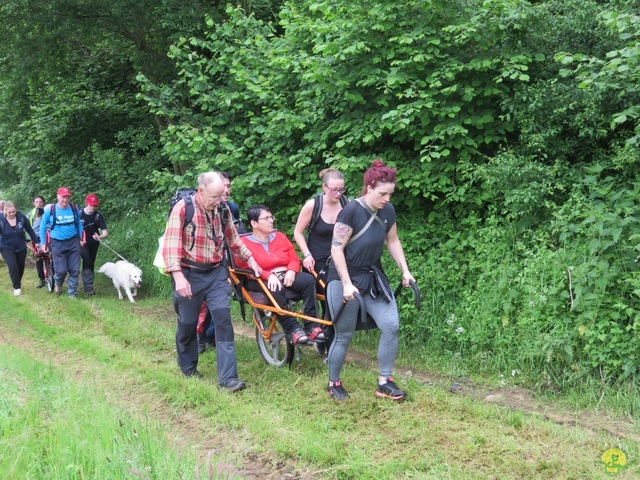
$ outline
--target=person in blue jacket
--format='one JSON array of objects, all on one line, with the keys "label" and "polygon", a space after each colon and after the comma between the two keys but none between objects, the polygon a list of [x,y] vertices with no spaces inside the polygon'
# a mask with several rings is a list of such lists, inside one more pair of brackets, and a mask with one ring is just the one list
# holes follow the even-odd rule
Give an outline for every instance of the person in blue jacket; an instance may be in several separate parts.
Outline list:
[{"label": "person in blue jacket", "polygon": [[54,291],[57,296],[62,295],[62,286],[68,273],[68,296],[76,299],[79,278],[81,258],[81,249],[83,234],[83,227],[80,219],[78,207],[70,202],[71,193],[68,187],[60,187],[57,192],[57,202],[46,207],[40,225],[40,237],[42,249],[47,249],[47,230],[49,230],[50,244],[55,275],[54,279],[55,283]]},{"label": "person in blue jacket", "polygon": [[0,252],[8,268],[14,291],[15,296],[21,295],[21,281],[25,267],[27,248],[25,240],[25,232],[28,233],[34,243],[38,243],[38,238],[25,215],[17,211],[15,206],[11,201],[6,201],[4,207],[4,212],[0,219]]}]

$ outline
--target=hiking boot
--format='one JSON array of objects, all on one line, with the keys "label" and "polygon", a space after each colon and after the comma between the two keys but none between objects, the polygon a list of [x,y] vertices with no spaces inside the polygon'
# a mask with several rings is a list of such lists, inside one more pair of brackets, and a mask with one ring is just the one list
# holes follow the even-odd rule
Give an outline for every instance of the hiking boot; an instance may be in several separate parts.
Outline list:
[{"label": "hiking boot", "polygon": [[62,293],[62,289],[61,285],[55,284],[54,288],[54,292],[56,296],[60,296]]},{"label": "hiking boot", "polygon": [[44,279],[40,279],[38,284],[36,288],[43,288],[45,285],[46,284]]},{"label": "hiking boot", "polygon": [[95,296],[95,290],[92,288],[86,291],[85,292],[86,296],[89,297]]},{"label": "hiking boot", "polygon": [[327,390],[332,398],[339,401],[345,400],[349,398],[348,393],[342,385],[341,381],[337,381],[332,385],[328,385]]},{"label": "hiking boot", "polygon": [[21,289],[17,288],[19,289],[14,289],[14,296],[18,296],[22,294]]},{"label": "hiking boot", "polygon": [[390,398],[395,401],[401,400],[406,398],[407,392],[401,389],[396,385],[391,377],[387,378],[387,382],[381,385],[379,384],[375,394],[380,397]]},{"label": "hiking boot", "polygon": [[216,347],[216,342],[215,337],[211,338],[207,338],[205,344],[207,349],[215,349]]},{"label": "hiking boot", "polygon": [[203,378],[203,376],[200,372],[195,369],[189,372],[183,373],[186,378],[190,378],[201,379]]},{"label": "hiking boot", "polygon": [[238,379],[230,379],[232,380],[228,380],[220,385],[220,388],[227,391],[234,392],[242,390],[246,388],[246,386],[245,382],[241,381]]},{"label": "hiking boot", "polygon": [[206,352],[206,343],[205,336],[200,334],[197,334],[198,354],[202,354]]}]

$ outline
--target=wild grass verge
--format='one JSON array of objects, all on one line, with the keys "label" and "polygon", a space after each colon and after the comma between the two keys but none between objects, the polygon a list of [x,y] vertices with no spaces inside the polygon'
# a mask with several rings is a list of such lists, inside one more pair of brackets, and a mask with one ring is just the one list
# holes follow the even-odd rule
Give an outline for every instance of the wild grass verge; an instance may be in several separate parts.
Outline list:
[{"label": "wild grass verge", "polygon": [[[22,343],[26,352],[46,352],[49,361],[58,363],[65,373],[52,378],[73,378],[86,370],[81,389],[64,397],[68,411],[89,412],[104,411],[102,423],[87,415],[87,429],[58,427],[68,434],[64,441],[75,444],[64,458],[64,466],[82,463],[86,431],[103,440],[119,436],[136,439],[133,430],[152,439],[175,438],[175,442],[159,442],[140,455],[136,468],[150,476],[144,456],[166,457],[171,451],[185,467],[178,471],[171,461],[166,468],[187,478],[195,478],[193,450],[207,452],[215,448],[218,461],[233,465],[233,472],[260,471],[246,476],[280,478],[286,473],[296,478],[434,478],[484,479],[489,478],[603,478],[602,453],[612,447],[620,448],[631,458],[638,458],[638,444],[632,440],[622,441],[601,433],[549,423],[540,418],[448,393],[441,385],[424,384],[405,374],[396,379],[408,388],[411,397],[403,404],[381,401],[373,395],[377,373],[352,363],[345,365],[343,380],[352,397],[347,402],[335,403],[326,394],[326,366],[311,349],[303,349],[302,360],[290,368],[269,368],[260,360],[254,340],[238,336],[237,349],[241,377],[248,382],[248,390],[238,395],[218,391],[216,379],[215,350],[202,355],[199,368],[205,376],[204,382],[182,378],[175,363],[174,340],[174,318],[167,300],[141,297],[135,305],[119,300],[105,278],[96,282],[98,297],[73,301],[35,289],[29,277],[21,297],[11,297],[7,276],[0,275],[0,333],[3,339],[3,351],[22,356]],[[9,418],[8,410],[31,396],[39,399],[40,382],[21,380],[10,388],[23,393],[10,395],[3,418]],[[127,418],[121,426],[116,419],[121,417],[118,407],[154,419],[149,425]],[[41,446],[27,443],[25,455],[37,456]],[[14,360],[3,352],[2,372],[7,372]],[[107,405],[91,403],[108,390]],[[84,477],[99,478],[94,467],[91,471],[87,465]],[[11,374],[15,379],[37,374]],[[131,424],[129,433],[116,433]],[[119,469],[124,470],[131,465],[121,463]],[[59,405],[50,394],[51,404]]]}]

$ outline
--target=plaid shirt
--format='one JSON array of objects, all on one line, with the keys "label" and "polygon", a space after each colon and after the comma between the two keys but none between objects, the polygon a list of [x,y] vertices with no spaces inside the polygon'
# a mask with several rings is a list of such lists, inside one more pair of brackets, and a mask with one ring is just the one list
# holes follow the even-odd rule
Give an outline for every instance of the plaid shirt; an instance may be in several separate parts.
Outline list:
[{"label": "plaid shirt", "polygon": [[[220,262],[223,258],[223,236],[234,255],[247,261],[252,255],[240,239],[232,220],[226,224],[223,231],[218,209],[206,213],[200,202],[199,195],[195,193],[193,197],[194,207],[193,224],[189,224],[183,229],[185,210],[185,204],[183,200],[177,202],[170,214],[167,224],[162,252],[166,266],[165,273],[170,274],[181,269],[181,258],[201,264],[211,264]],[[207,220],[207,214],[211,220]]]}]

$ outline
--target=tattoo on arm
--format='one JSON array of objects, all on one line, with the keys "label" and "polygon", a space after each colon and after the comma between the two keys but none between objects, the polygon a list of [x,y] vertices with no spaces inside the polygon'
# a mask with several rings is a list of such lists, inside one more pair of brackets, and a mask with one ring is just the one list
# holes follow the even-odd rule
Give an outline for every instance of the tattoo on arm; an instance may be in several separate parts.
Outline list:
[{"label": "tattoo on arm", "polygon": [[334,228],[334,232],[332,240],[332,245],[338,247],[344,245],[348,241],[351,236],[353,229],[349,226],[343,223],[337,222]]}]

